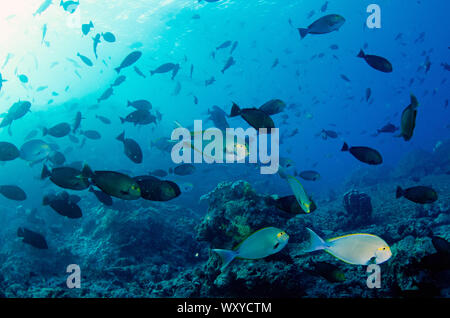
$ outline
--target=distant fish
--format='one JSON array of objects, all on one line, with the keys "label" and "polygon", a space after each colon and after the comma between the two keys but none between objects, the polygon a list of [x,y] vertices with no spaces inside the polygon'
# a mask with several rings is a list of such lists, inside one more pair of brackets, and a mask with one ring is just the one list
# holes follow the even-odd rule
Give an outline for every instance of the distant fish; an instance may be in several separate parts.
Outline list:
[{"label": "distant fish", "polygon": [[26,84],[24,83],[28,83],[28,81],[29,81],[27,76],[23,74],[19,74],[21,75],[18,75],[19,80],[23,83]]},{"label": "distant fish", "polygon": [[89,67],[93,66],[93,64],[91,60],[87,57],[83,55],[82,55],[79,53],[77,53],[77,55],[83,62],[85,64],[88,66],[91,66]]},{"label": "distant fish", "polygon": [[114,43],[116,41],[116,37],[110,32],[105,32],[107,33],[102,33],[102,36],[105,41],[110,43]]},{"label": "distant fish", "polygon": [[101,139],[101,135],[98,131],[92,130],[87,130],[85,131],[80,131],[80,134],[84,136],[89,139],[93,140],[97,140]]},{"label": "distant fish", "polygon": [[33,14],[33,16],[39,15],[43,13],[44,11],[48,9],[48,7],[52,4],[52,0],[44,0],[42,4],[40,6]]},{"label": "distant fish", "polygon": [[87,35],[94,26],[92,21],[91,21],[87,24],[82,24],[82,33],[85,35]]},{"label": "distant fish", "polygon": [[155,74],[160,74],[169,72],[173,70],[177,67],[178,64],[170,63],[166,63],[161,65],[155,69],[150,71],[150,72],[152,76]]},{"label": "distant fish", "polygon": [[142,52],[140,51],[135,51],[131,53],[124,59],[119,67],[115,68],[116,72],[119,74],[122,69],[130,66],[134,64],[142,56]]},{"label": "distant fish", "polygon": [[1,73],[0,74],[0,92],[3,85],[2,84],[2,83],[8,81],[4,79],[3,80]]},{"label": "distant fish", "polygon": [[416,203],[423,204],[427,204],[435,202],[439,198],[435,190],[429,187],[423,186],[418,186],[409,188],[404,190],[398,185],[396,192],[396,198],[404,197],[409,200]]},{"label": "distant fish", "polygon": [[350,80],[346,75],[342,74],[340,76],[343,80],[347,82],[352,82]]},{"label": "distant fish", "polygon": [[372,91],[371,88],[367,88],[366,90],[365,99],[366,97],[366,102],[368,102],[371,96]]},{"label": "distant fish", "polygon": [[357,159],[362,162],[366,163],[370,165],[378,165],[382,163],[383,161],[381,154],[376,150],[368,147],[360,147],[362,146],[354,147],[349,147],[344,141],[344,144],[341,150],[342,151],[348,151]]},{"label": "distant fish", "polygon": [[238,45],[238,41],[234,41],[230,51],[230,55],[232,55],[235,50],[236,49]]},{"label": "distant fish", "polygon": [[230,56],[226,63],[221,71],[224,74],[225,71],[236,63],[232,56]]},{"label": "distant fish", "polygon": [[109,119],[105,117],[100,115],[96,115],[96,118],[100,120],[102,123],[107,124],[111,124],[111,120],[109,120]]},{"label": "distant fish", "polygon": [[377,133],[393,133],[399,129],[399,128],[394,125],[390,123],[388,123],[380,129],[377,129]]},{"label": "distant fish", "polygon": [[128,101],[127,106],[130,107],[130,106],[133,107],[138,110],[145,110],[147,111],[152,109],[152,103],[146,100],[137,100],[135,101]]},{"label": "distant fish", "polygon": [[373,68],[382,72],[389,73],[393,71],[393,68],[391,63],[386,59],[382,57],[374,55],[366,55],[362,49],[361,49],[357,57],[363,58],[367,63],[369,65]]},{"label": "distant fish", "polygon": [[328,6],[328,1],[327,1],[322,5],[321,10],[321,12],[325,12],[327,10]]},{"label": "distant fish", "polygon": [[19,227],[17,231],[17,237],[22,238],[22,242],[26,244],[30,245],[38,249],[44,249],[42,250],[48,249],[48,245],[46,241],[44,236],[36,232],[34,232],[23,227]]},{"label": "distant fish", "polygon": [[180,82],[177,82],[173,92],[172,95],[172,96],[176,96],[179,95],[179,94],[181,90],[181,86]]},{"label": "distant fish", "polygon": [[146,77],[140,69],[136,66],[134,66],[134,69],[136,73],[140,76],[144,78],[146,78]]},{"label": "distant fish", "polygon": [[345,18],[339,15],[335,14],[331,14],[320,18],[314,22],[306,28],[298,28],[299,33],[302,39],[308,34],[324,34],[339,30],[345,22]]},{"label": "distant fish", "polygon": [[47,24],[44,24],[42,28],[42,35],[41,44],[45,41],[45,37],[47,32]]},{"label": "distant fish", "polygon": [[416,123],[417,109],[419,105],[417,98],[413,95],[411,93],[411,103],[403,110],[401,118],[401,131],[400,135],[397,136],[399,137],[403,137],[405,141],[409,141],[412,138]]},{"label": "distant fish", "polygon": [[48,88],[48,86],[39,86],[36,90],[36,92],[39,92],[44,90]]},{"label": "distant fish", "polygon": [[64,122],[56,125],[50,128],[43,128],[43,136],[49,135],[56,138],[61,138],[67,136],[71,131],[71,126],[67,123]]},{"label": "distant fish", "polygon": [[226,41],[221,44],[217,47],[216,46],[216,50],[224,49],[225,48],[229,47],[232,43],[232,41],[228,41],[230,40]]},{"label": "distant fish", "polygon": [[98,44],[101,43],[100,39],[101,35],[98,33],[99,34],[95,34],[97,35],[91,39],[93,39],[93,48],[96,59],[98,58],[97,51]]},{"label": "distant fish", "polygon": [[73,14],[75,12],[79,5],[79,0],[78,2],[72,1],[70,0],[65,2],[62,0],[61,0],[60,5],[61,6],[62,6],[65,11],[71,13],[69,14]]},{"label": "distant fish", "polygon": [[105,91],[104,92],[97,100],[98,104],[101,101],[106,100],[112,96],[114,91],[112,87],[109,88]]},{"label": "distant fish", "polygon": [[28,198],[27,197],[26,193],[19,187],[15,185],[0,185],[0,194],[4,196],[5,198],[16,201],[24,201]]},{"label": "distant fish", "polygon": [[122,84],[126,79],[126,76],[122,75],[120,75],[120,77],[119,75],[111,86],[112,87],[118,86]]},{"label": "distant fish", "polygon": [[214,77],[213,76],[209,79],[205,80],[205,87],[209,86],[210,85],[211,85],[216,81]]}]

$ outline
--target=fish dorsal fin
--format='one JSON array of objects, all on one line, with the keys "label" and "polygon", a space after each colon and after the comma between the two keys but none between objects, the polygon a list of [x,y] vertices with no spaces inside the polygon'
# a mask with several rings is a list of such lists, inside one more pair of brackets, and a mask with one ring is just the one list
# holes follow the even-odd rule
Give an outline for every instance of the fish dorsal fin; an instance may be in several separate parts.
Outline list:
[{"label": "fish dorsal fin", "polygon": [[349,234],[336,237],[327,239],[324,241],[328,242],[332,242],[337,240],[340,239],[347,237],[359,235],[367,236],[378,237],[372,234],[364,233],[352,233],[354,234]]}]

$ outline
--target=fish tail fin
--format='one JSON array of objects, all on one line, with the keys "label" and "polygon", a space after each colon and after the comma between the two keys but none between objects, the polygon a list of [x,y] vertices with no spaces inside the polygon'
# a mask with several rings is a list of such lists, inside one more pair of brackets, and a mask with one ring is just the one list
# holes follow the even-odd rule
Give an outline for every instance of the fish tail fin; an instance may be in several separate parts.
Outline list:
[{"label": "fish tail fin", "polygon": [[237,252],[231,250],[217,249],[212,249],[213,252],[217,253],[220,257],[222,261],[221,271],[222,270],[223,270],[234,260],[237,255]]},{"label": "fish tail fin", "polygon": [[129,101],[127,101],[127,107],[133,106],[131,105],[133,104]]},{"label": "fish tail fin", "polygon": [[341,149],[341,151],[348,151],[349,149],[348,145],[345,141]]},{"label": "fish tail fin", "polygon": [[309,246],[303,250],[305,251],[303,252],[312,252],[314,251],[326,249],[328,246],[328,244],[319,236],[313,231],[311,229],[307,228],[306,228],[310,235],[309,242]]},{"label": "fish tail fin", "polygon": [[124,124],[126,120],[122,117],[120,117],[120,120],[122,124]]},{"label": "fish tail fin", "polygon": [[41,174],[41,175],[40,179],[42,180],[47,178],[51,176],[51,172],[45,164],[44,163],[43,168]]},{"label": "fish tail fin", "polygon": [[94,190],[92,186],[90,186],[88,190],[90,192],[94,192]]},{"label": "fish tail fin", "polygon": [[125,139],[125,131],[123,131],[120,135],[116,137],[116,140],[121,141],[123,142]]},{"label": "fish tail fin", "polygon": [[121,69],[119,68],[121,67],[117,67],[116,69],[115,67],[115,71],[119,74]]},{"label": "fish tail fin", "polygon": [[151,76],[152,76],[156,73],[154,71],[150,71]]},{"label": "fish tail fin", "polygon": [[416,108],[419,106],[419,103],[416,97],[414,96],[416,95],[410,94],[411,102],[411,104],[414,110]]},{"label": "fish tail fin", "polygon": [[17,231],[17,235],[18,237],[22,237],[23,238],[25,236],[24,231],[24,229],[20,227],[19,227]]},{"label": "fish tail fin", "polygon": [[90,167],[86,162],[83,166],[81,173],[82,177],[89,178],[93,177],[94,175],[94,173]]},{"label": "fish tail fin", "polygon": [[48,133],[48,129],[44,127],[43,130],[43,136],[46,136]]},{"label": "fish tail fin", "polygon": [[305,28],[298,28],[297,31],[298,29],[301,39],[302,39],[309,33],[309,29]]},{"label": "fish tail fin", "polygon": [[234,117],[240,115],[241,111],[240,107],[235,103],[233,101],[233,103],[230,115],[229,117]]},{"label": "fish tail fin", "polygon": [[365,56],[365,54],[363,50],[361,48],[360,51],[358,55],[357,56],[357,57],[364,58]]},{"label": "fish tail fin", "polygon": [[91,26],[89,27],[94,27],[93,22],[91,20],[89,24]]},{"label": "fish tail fin", "polygon": [[404,193],[403,189],[399,186],[397,186],[396,193],[396,197],[397,199],[401,197],[403,197]]}]

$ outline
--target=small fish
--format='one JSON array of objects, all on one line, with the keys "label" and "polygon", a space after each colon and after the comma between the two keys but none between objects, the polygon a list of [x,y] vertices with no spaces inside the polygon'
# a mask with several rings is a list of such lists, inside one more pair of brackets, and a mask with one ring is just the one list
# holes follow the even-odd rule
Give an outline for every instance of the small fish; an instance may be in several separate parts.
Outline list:
[{"label": "small fish", "polygon": [[90,67],[94,65],[93,64],[91,60],[87,57],[83,55],[82,55],[79,53],[77,53],[77,55],[83,62],[85,64]]},{"label": "small fish", "polygon": [[115,68],[116,72],[119,73],[122,69],[130,66],[137,62],[142,55],[142,52],[140,51],[134,51],[125,57],[125,59],[124,59],[119,67]]},{"label": "small fish", "polygon": [[393,71],[393,68],[391,63],[386,59],[382,57],[374,55],[368,55],[363,52],[362,48],[357,56],[357,57],[362,58],[366,61],[368,65],[375,69],[385,73],[389,73]]},{"label": "small fish", "polygon": [[84,136],[89,139],[93,140],[97,140],[101,139],[101,134],[98,132],[94,130],[87,130],[85,131],[80,131],[80,134]]},{"label": "small fish", "polygon": [[110,32],[106,32],[101,34],[103,38],[106,42],[113,43],[116,41],[116,37]]},{"label": "small fish", "polygon": [[340,76],[343,80],[347,82],[352,82],[350,80],[346,75],[342,74]]},{"label": "small fish", "polygon": [[251,126],[256,129],[266,128],[268,133],[270,133],[271,129],[276,127],[271,117],[263,111],[258,109],[254,108],[241,109],[236,103],[233,103],[232,109],[229,117],[233,117],[240,116]]},{"label": "small fish", "polygon": [[238,45],[238,41],[234,41],[230,51],[230,55],[232,55],[235,50],[236,49]]},{"label": "small fish", "polygon": [[290,236],[284,231],[274,227],[266,227],[255,232],[242,242],[238,246],[232,250],[216,249],[212,249],[212,251],[218,254],[222,261],[221,270],[224,270],[235,258],[246,259],[260,259],[279,252],[287,245]]},{"label": "small fish", "polygon": [[73,14],[75,12],[79,5],[79,0],[78,2],[72,1],[70,0],[65,2],[62,0],[61,0],[60,5],[61,6],[62,6],[65,11],[71,13],[69,14]]},{"label": "small fish", "polygon": [[211,85],[216,81],[214,77],[210,77],[212,78],[205,80],[205,87],[209,86],[210,85]]},{"label": "small fish", "polygon": [[87,24],[82,24],[82,33],[86,36],[94,26],[92,21],[91,21]]},{"label": "small fish", "polygon": [[422,204],[426,204],[435,202],[438,198],[436,191],[430,187],[422,186],[417,186],[406,189],[402,189],[399,185],[396,191],[396,198],[404,197],[409,200],[416,203]]},{"label": "small fish", "polygon": [[370,98],[372,93],[371,88],[367,88],[366,90],[365,99],[366,97],[366,102],[368,102]]},{"label": "small fish", "polygon": [[357,159],[362,162],[366,163],[370,165],[378,165],[382,163],[383,161],[381,154],[376,150],[368,147],[349,147],[344,141],[344,144],[341,150],[342,151],[348,151]]},{"label": "small fish", "polygon": [[25,84],[28,83],[29,80],[27,76],[23,74],[19,74],[21,75],[18,75],[18,77],[21,82]]},{"label": "small fish", "polygon": [[48,249],[48,245],[46,241],[44,236],[36,232],[34,232],[25,228],[21,227],[17,229],[17,237],[22,238],[22,242],[26,244],[30,245],[38,249],[44,249],[42,250]]},{"label": "small fish", "polygon": [[298,28],[299,34],[302,39],[308,34],[324,34],[339,30],[345,22],[345,18],[339,15],[335,14],[331,14],[320,18],[314,22],[306,28]]},{"label": "small fish", "polygon": [[216,46],[216,50],[224,49],[225,48],[229,47],[232,43],[232,41],[228,41],[230,40],[226,41],[221,44],[217,47]]},{"label": "small fish", "polygon": [[46,34],[47,32],[47,24],[44,24],[42,28],[42,35],[41,44],[44,43]]},{"label": "small fish", "polygon": [[100,120],[102,123],[107,124],[111,124],[111,120],[109,120],[109,119],[105,117],[100,115],[96,115],[96,118]]},{"label": "small fish", "polygon": [[93,39],[93,48],[96,59],[98,59],[97,50],[98,44],[101,43],[100,39],[101,35],[98,33],[99,34],[95,34],[97,35],[91,39]]},{"label": "small fish", "polygon": [[190,78],[192,79],[194,69],[194,65],[192,64],[191,63],[190,74]]},{"label": "small fish", "polygon": [[172,71],[176,68],[177,68],[177,64],[179,68],[179,66],[178,64],[170,63],[166,63],[161,65],[155,69],[150,71],[151,75],[158,74],[166,73]]},{"label": "small fish", "polygon": [[122,84],[126,79],[126,76],[122,75],[120,75],[120,77],[119,75],[111,86],[112,87],[118,86]]},{"label": "small fish", "polygon": [[411,98],[411,103],[403,110],[401,118],[401,133],[397,136],[399,137],[403,137],[405,141],[409,141],[412,138],[416,123],[417,109],[419,105],[417,98],[413,95],[411,93],[410,100]]},{"label": "small fish", "polygon": [[136,73],[140,76],[144,78],[146,78],[146,77],[140,69],[136,66],[134,66],[134,69]]},{"label": "small fish", "polygon": [[39,15],[43,13],[44,11],[48,9],[48,7],[52,4],[52,0],[44,0],[37,10],[33,13],[33,16]]},{"label": "small fish", "polygon": [[114,91],[112,87],[108,88],[97,100],[98,104],[101,101],[106,100],[112,96]]},{"label": "small fish", "polygon": [[226,63],[221,71],[224,74],[225,71],[236,63],[232,56],[230,56]]},{"label": "small fish", "polygon": [[137,164],[139,164],[143,162],[143,156],[142,151],[139,145],[135,140],[127,138],[125,138],[125,132],[122,133],[115,139],[122,142],[124,146],[124,152],[127,157],[132,161]]},{"label": "small fish", "polygon": [[299,173],[299,176],[303,179],[311,181],[315,181],[319,180],[321,176],[320,175],[317,171],[307,170]]},{"label": "small fish", "polygon": [[0,185],[0,194],[4,196],[5,198],[16,201],[24,201],[28,198],[27,197],[26,193],[19,187],[15,185]]},{"label": "small fish", "polygon": [[127,107],[133,107],[138,110],[143,110],[148,111],[152,109],[152,103],[147,100],[137,100],[135,101],[128,101],[127,103]]}]

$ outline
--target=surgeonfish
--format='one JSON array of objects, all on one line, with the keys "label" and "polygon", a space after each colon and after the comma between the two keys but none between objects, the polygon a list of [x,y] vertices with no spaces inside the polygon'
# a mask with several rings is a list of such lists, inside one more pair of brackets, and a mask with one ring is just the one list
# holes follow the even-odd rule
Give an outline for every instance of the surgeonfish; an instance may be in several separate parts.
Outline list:
[{"label": "surgeonfish", "polygon": [[222,258],[222,265],[221,270],[224,270],[235,258],[256,260],[254,259],[260,259],[276,253],[282,250],[286,245],[288,243],[289,235],[284,231],[274,227],[266,227],[255,232],[238,245],[233,250],[217,249],[212,249],[212,251],[217,253]]},{"label": "surgeonfish", "polygon": [[391,250],[387,243],[382,239],[375,235],[363,233],[350,234],[324,240],[308,227],[307,229],[310,235],[309,245],[303,252],[311,252],[320,250],[324,250],[338,259],[346,263],[354,265],[359,265],[380,264],[391,258],[392,254]]}]

